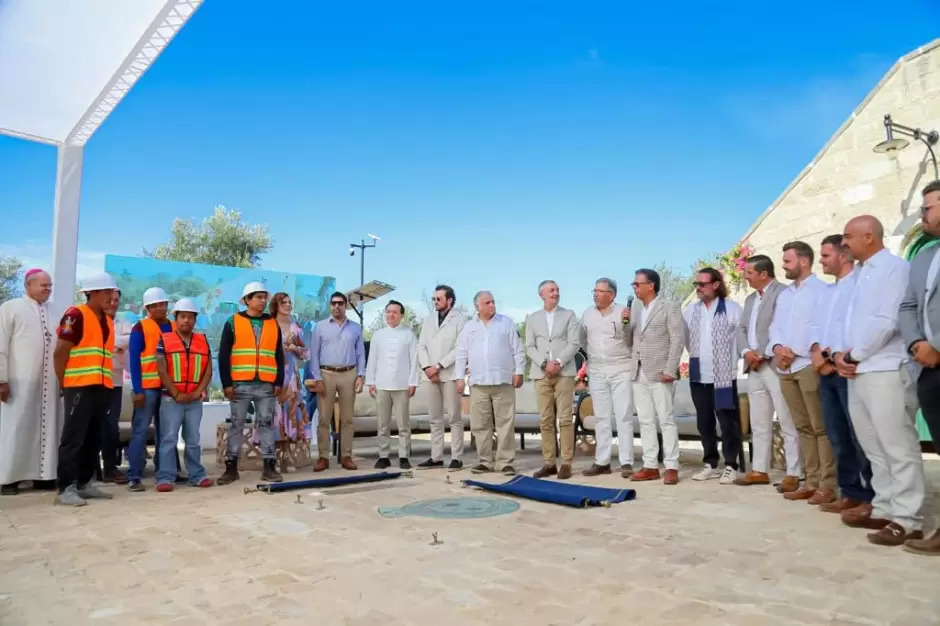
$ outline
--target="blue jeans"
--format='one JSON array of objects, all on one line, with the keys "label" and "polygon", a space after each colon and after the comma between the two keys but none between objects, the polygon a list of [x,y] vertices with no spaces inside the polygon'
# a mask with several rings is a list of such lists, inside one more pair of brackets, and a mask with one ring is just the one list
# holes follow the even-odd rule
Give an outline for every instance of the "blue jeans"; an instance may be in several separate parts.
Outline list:
[{"label": "blue jeans", "polygon": [[863,502],[871,502],[874,495],[871,485],[872,469],[856,438],[849,414],[847,380],[836,374],[819,377],[819,391],[824,417],[825,428],[834,452],[837,468],[837,479],[843,497]]},{"label": "blue jeans", "polygon": [[200,428],[203,410],[203,405],[200,400],[181,405],[169,397],[163,396],[160,409],[160,427],[158,451],[160,464],[156,476],[156,483],[173,484],[177,477],[176,461],[178,457],[177,445],[181,427],[185,449],[184,455],[189,484],[197,485],[207,476],[201,461]]},{"label": "blue jeans", "polygon": [[[132,420],[132,433],[127,452],[129,468],[127,478],[132,482],[141,480],[146,461],[145,456],[148,433],[151,422],[159,413],[162,392],[158,389],[144,389],[145,402],[143,407],[135,408]],[[159,462],[155,459],[155,465],[159,467]]]},{"label": "blue jeans", "polygon": [[249,408],[253,405],[255,422],[260,440],[260,447],[263,459],[272,460],[276,459],[275,446],[276,437],[275,414],[278,406],[273,384],[261,382],[240,382],[233,385],[233,399],[230,403],[229,429],[227,447],[227,460],[234,461],[239,458],[244,436],[244,430]]}]

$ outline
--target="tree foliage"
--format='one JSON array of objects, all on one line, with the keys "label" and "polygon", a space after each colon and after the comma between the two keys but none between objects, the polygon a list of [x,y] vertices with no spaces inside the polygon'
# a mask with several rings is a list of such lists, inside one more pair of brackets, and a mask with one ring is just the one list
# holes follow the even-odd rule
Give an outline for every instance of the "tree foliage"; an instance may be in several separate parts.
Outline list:
[{"label": "tree foliage", "polygon": [[671,300],[681,303],[691,294],[694,288],[694,274],[684,274],[678,271],[664,262],[660,262],[652,268],[659,273],[661,279],[660,296],[667,300]]},{"label": "tree foliage", "polygon": [[4,302],[18,296],[20,292],[22,263],[17,258],[0,255],[0,303]]},{"label": "tree foliage", "polygon": [[[412,329],[416,335],[420,335],[424,319],[434,311],[433,298],[429,293],[424,292],[422,296],[422,300],[424,304],[424,310],[420,311],[413,307],[405,306],[405,316],[403,317],[402,324]],[[377,312],[365,332],[366,338],[370,340],[372,333],[386,326],[384,312],[384,308]],[[455,306],[455,310],[460,312],[469,319],[472,315],[466,305],[459,303]]]},{"label": "tree foliage", "polygon": [[156,259],[247,268],[256,267],[260,262],[262,255],[271,249],[273,241],[268,232],[268,226],[263,224],[248,225],[243,221],[240,211],[220,205],[198,226],[193,220],[175,219],[172,226],[170,242],[158,245],[153,251],[143,251],[146,256]]}]

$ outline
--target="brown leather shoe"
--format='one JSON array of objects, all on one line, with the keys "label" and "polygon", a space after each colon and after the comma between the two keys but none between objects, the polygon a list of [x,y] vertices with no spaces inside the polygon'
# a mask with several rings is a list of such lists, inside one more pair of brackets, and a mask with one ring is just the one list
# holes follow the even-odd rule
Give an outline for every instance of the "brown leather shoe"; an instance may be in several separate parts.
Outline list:
[{"label": "brown leather shoe", "polygon": [[879,530],[888,525],[890,521],[885,519],[872,517],[873,507],[869,504],[863,504],[856,508],[843,511],[841,515],[842,522],[846,525],[855,528],[865,528],[873,530]]},{"label": "brown leather shoe", "polygon": [[750,471],[734,480],[734,484],[741,486],[762,485],[770,485],[770,480],[768,473],[754,471]]},{"label": "brown leather shoe", "polygon": [[628,479],[633,476],[634,472],[633,468],[631,464],[627,464],[625,465],[621,465],[620,472],[622,478]]},{"label": "brown leather shoe", "polygon": [[816,489],[808,486],[805,483],[796,490],[782,493],[784,498],[791,501],[800,500],[808,500],[815,495]]},{"label": "brown leather shoe", "polygon": [[940,530],[938,530],[928,539],[914,538],[910,538],[904,542],[904,550],[913,554],[928,556],[940,556]]},{"label": "brown leather shoe", "polygon": [[679,478],[678,471],[674,469],[667,469],[664,473],[664,485],[677,485],[679,482]]},{"label": "brown leather shoe", "polygon": [[353,471],[358,470],[358,466],[353,461],[352,457],[343,457],[341,467],[346,470]]},{"label": "brown leather shoe", "polygon": [[909,532],[902,526],[894,522],[891,522],[876,532],[867,535],[868,540],[873,544],[892,547],[896,547],[904,544],[908,539],[913,540],[919,540],[923,539],[923,531],[913,531]]},{"label": "brown leather shoe", "polygon": [[557,475],[557,479],[562,480],[566,480],[572,478],[572,468],[570,464],[564,464],[560,466]]},{"label": "brown leather shoe", "polygon": [[314,465],[313,472],[320,472],[324,471],[329,468],[329,460],[325,458],[321,457],[322,458],[318,458]]},{"label": "brown leather shoe", "polygon": [[820,511],[828,513],[842,513],[842,512],[859,506],[865,503],[850,498],[843,497],[832,502],[823,504],[819,506]]},{"label": "brown leather shoe", "polygon": [[800,486],[799,477],[788,475],[775,487],[779,493],[788,493],[797,491]]},{"label": "brown leather shoe", "polygon": [[593,477],[595,476],[611,474],[611,468],[609,464],[603,465],[592,464],[591,466],[583,471],[583,475],[587,477]]},{"label": "brown leather shoe", "polygon": [[557,466],[553,465],[547,465],[534,472],[533,477],[539,479],[558,474]]},{"label": "brown leather shoe", "polygon": [[837,498],[834,490],[830,489],[817,489],[813,496],[807,500],[807,504],[819,506],[821,505],[835,502]]},{"label": "brown leather shoe", "polygon": [[656,480],[660,479],[661,475],[659,469],[645,467],[632,475],[631,480],[637,482]]}]

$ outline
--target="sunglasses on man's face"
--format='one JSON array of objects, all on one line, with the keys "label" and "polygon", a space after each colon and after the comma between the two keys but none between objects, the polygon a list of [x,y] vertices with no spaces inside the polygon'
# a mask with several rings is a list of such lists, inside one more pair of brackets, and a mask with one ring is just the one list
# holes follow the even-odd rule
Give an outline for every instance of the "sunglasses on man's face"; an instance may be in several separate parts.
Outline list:
[{"label": "sunglasses on man's face", "polygon": [[341,301],[334,301],[330,303],[331,306],[336,307],[343,307],[347,304],[346,303]]},{"label": "sunglasses on man's face", "polygon": [[702,288],[714,284],[714,282],[712,281],[697,281],[693,283],[695,287]]}]

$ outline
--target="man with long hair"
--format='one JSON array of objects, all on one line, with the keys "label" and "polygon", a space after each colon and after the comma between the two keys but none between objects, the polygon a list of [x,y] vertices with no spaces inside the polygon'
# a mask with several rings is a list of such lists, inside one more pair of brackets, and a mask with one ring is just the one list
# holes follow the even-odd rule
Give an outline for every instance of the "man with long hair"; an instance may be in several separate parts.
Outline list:
[{"label": "man with long hair", "polygon": [[[741,446],[740,417],[736,380],[738,355],[735,346],[736,329],[741,317],[742,310],[738,304],[728,298],[727,288],[721,274],[715,268],[705,267],[698,270],[694,284],[698,301],[687,306],[683,312],[686,332],[686,345],[690,356],[689,367],[690,391],[697,415],[697,426],[702,440],[704,468],[693,476],[693,480],[700,481],[719,478],[720,484],[733,484],[738,475]],[[725,467],[723,471],[718,470],[719,455],[716,417],[720,428]]]}]

